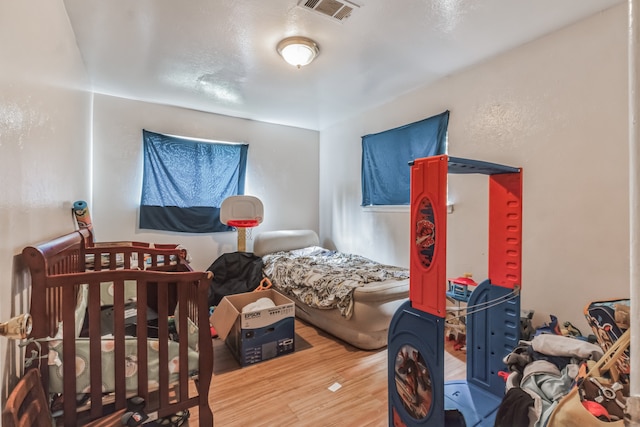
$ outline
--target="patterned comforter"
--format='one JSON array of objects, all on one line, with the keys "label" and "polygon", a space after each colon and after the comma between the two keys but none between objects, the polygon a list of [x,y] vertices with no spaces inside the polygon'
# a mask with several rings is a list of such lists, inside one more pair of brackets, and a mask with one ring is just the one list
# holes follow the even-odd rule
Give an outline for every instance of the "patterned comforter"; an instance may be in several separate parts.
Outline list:
[{"label": "patterned comforter", "polygon": [[317,247],[312,247],[299,250],[278,252],[263,256],[264,268],[264,274],[272,280],[273,285],[286,294],[292,295],[308,306],[321,309],[330,309],[337,308],[344,317],[350,318],[353,311],[353,294],[355,289],[373,282],[381,282],[389,280],[403,280],[409,278],[409,269],[381,264],[361,256],[333,251]]}]

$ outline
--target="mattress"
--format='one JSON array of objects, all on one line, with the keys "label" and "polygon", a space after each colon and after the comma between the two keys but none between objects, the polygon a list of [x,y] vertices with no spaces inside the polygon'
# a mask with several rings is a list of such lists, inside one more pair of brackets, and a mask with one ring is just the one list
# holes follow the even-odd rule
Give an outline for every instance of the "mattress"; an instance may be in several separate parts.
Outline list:
[{"label": "mattress", "polygon": [[[367,350],[371,350],[381,348],[387,345],[387,339],[388,329],[392,316],[401,304],[409,298],[409,280],[406,278],[401,280],[393,279],[381,281],[373,281],[354,288],[352,294],[352,304],[349,316],[345,316],[338,308],[326,308],[314,307],[304,302],[286,289],[279,289],[276,281],[274,286],[293,300],[296,304],[296,316],[305,321],[339,338],[356,347]],[[318,246],[319,242],[317,234],[311,230],[284,230],[259,233],[254,240],[254,253],[262,258],[266,255],[282,251],[293,251]]]}]

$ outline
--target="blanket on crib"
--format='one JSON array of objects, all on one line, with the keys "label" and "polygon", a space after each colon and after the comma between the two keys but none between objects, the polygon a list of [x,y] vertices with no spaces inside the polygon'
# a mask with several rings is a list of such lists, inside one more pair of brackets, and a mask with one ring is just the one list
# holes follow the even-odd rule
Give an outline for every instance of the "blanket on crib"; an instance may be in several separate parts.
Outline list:
[{"label": "blanket on crib", "polygon": [[263,256],[264,267],[263,272],[279,290],[294,296],[308,306],[321,309],[330,309],[337,308],[344,317],[350,318],[353,311],[353,294],[356,288],[364,286],[369,283],[380,282],[391,280],[406,280],[409,276],[409,269],[382,264],[361,256],[333,251],[317,247],[312,247],[299,250],[277,252]]}]

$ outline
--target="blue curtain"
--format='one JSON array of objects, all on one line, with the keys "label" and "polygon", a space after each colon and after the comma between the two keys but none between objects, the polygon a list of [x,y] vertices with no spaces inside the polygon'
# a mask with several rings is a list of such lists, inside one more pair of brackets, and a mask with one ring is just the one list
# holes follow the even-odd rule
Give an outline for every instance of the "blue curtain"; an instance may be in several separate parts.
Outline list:
[{"label": "blue curtain", "polygon": [[362,136],[362,167],[361,174],[362,196],[362,206],[379,205],[410,205],[410,171],[409,162],[419,158],[442,154],[446,153],[446,139],[449,116],[448,110],[441,114],[397,128],[374,134]]},{"label": "blue curtain", "polygon": [[143,130],[144,162],[142,192],[139,223],[140,228],[184,232],[203,233],[233,230],[220,222],[220,207],[223,200],[229,196],[244,194],[245,175],[248,144],[236,144],[212,143],[164,135]]}]

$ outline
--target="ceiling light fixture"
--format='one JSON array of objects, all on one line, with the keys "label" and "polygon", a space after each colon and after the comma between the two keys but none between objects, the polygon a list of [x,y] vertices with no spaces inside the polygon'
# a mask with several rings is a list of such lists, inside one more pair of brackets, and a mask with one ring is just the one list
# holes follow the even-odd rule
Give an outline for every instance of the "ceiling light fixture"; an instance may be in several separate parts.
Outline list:
[{"label": "ceiling light fixture", "polygon": [[312,62],[319,53],[319,48],[316,42],[308,38],[300,36],[296,36],[286,38],[279,42],[277,46],[277,51],[287,63],[300,68]]}]

